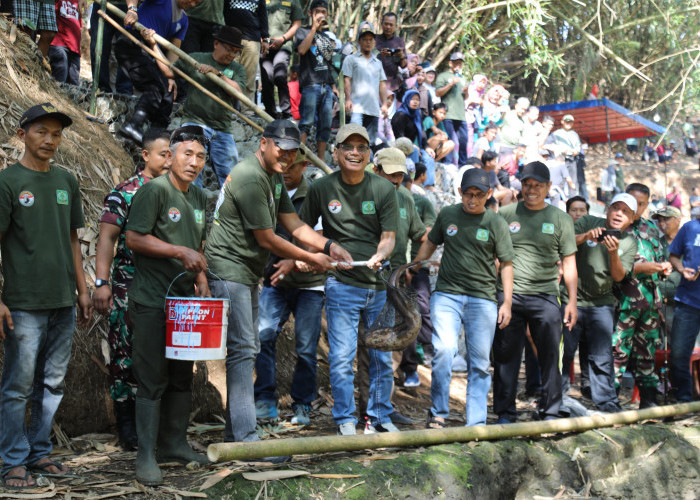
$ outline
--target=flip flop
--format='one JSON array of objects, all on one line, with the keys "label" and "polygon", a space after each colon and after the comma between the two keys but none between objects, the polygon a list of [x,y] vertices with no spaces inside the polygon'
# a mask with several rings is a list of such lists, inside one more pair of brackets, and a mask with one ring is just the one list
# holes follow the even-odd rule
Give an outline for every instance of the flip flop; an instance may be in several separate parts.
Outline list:
[{"label": "flip flop", "polygon": [[40,464],[37,462],[28,466],[29,470],[32,472],[38,473],[45,476],[63,477],[71,473],[70,469],[68,467],[65,473],[52,473],[47,470],[49,467],[53,466],[60,470],[63,470],[63,463],[49,459],[45,462]]},{"label": "flip flop", "polygon": [[2,477],[3,486],[8,489],[13,490],[19,490],[32,489],[37,487],[36,483],[34,484],[29,484],[22,486],[9,485],[6,481],[13,480],[22,480],[28,483],[31,476],[30,471],[25,467],[23,467],[25,471],[24,475],[17,475],[19,474],[11,475],[7,474]]}]

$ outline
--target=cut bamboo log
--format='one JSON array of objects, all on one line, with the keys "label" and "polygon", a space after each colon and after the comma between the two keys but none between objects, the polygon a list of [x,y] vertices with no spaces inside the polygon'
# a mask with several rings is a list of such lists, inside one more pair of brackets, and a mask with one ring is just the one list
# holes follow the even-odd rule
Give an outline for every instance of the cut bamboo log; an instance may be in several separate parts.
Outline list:
[{"label": "cut bamboo log", "polygon": [[[229,85],[219,77],[212,73],[208,73],[204,76],[225,91],[229,95],[236,98],[244,105],[268,123],[273,121],[274,119],[262,109],[255,105],[246,95]],[[199,68],[199,63],[185,52],[166,39],[156,33],[154,37],[157,43],[169,51],[177,54],[179,58],[195,68]],[[301,147],[305,152],[308,160],[316,166],[320,168],[326,173],[330,173],[333,171],[321,159],[302,143]],[[108,11],[123,21],[125,15],[121,10],[109,2],[106,5]],[[139,32],[147,28],[138,22],[133,25]]]},{"label": "cut bamboo log", "polygon": [[278,456],[364,450],[391,447],[427,446],[455,442],[465,442],[479,440],[493,440],[567,432],[580,432],[588,430],[638,422],[642,420],[666,418],[700,411],[700,401],[610,414],[572,418],[498,425],[456,427],[441,429],[431,429],[349,436],[323,436],[286,439],[272,439],[260,441],[210,444],[208,448],[208,457],[213,462],[254,459],[270,456]]}]

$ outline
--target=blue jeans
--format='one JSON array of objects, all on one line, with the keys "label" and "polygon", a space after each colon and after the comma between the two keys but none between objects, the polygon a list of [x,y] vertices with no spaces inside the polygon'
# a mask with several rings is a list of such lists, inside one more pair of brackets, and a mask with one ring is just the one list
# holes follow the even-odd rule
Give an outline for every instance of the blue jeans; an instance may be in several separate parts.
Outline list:
[{"label": "blue jeans", "polygon": [[491,383],[491,376],[489,372],[490,361],[489,357],[497,323],[497,305],[494,301],[470,296],[435,292],[431,298],[431,317],[433,324],[433,334],[432,338],[434,353],[432,368],[431,396],[432,402],[431,413],[435,416],[445,418],[449,417],[449,394],[453,359],[458,351],[458,341],[461,324],[465,330],[467,353],[468,377],[466,411],[466,425],[485,425],[487,414],[487,397]]},{"label": "blue jeans", "polygon": [[425,150],[420,149],[416,146],[414,146],[414,152],[408,157],[412,159],[415,163],[420,162],[426,167],[426,181],[424,182],[424,186],[433,186],[435,182],[435,174],[436,164],[435,159],[430,156]]},{"label": "blue jeans", "polygon": [[[360,288],[342,283],[332,276],[326,280],[325,290],[326,296],[326,313],[328,328],[330,379],[334,404],[332,411],[333,418],[338,425],[349,422],[356,423],[355,413],[353,361],[356,355],[358,326],[361,318],[368,330],[386,302],[386,291]],[[373,423],[380,424],[390,422],[389,415],[394,411],[390,401],[393,383],[392,353],[369,349],[370,362],[369,371],[370,388],[367,414]]]},{"label": "blue jeans", "polygon": [[290,392],[295,405],[308,405],[315,399],[316,389],[316,350],[320,335],[322,311],[324,302],[324,295],[321,291],[264,286],[260,295],[259,339],[260,343],[260,352],[257,357],[255,367],[257,377],[254,385],[255,399],[272,403],[276,403],[276,345],[277,339],[290,314],[294,315],[295,342],[297,359]]},{"label": "blue jeans", "polygon": [[313,125],[316,124],[316,141],[327,143],[330,137],[332,116],[333,98],[332,87],[328,84],[313,84],[301,88],[301,99],[299,109],[301,117],[299,124],[299,128],[302,134],[308,135]]},{"label": "blue jeans", "polygon": [[[223,186],[231,170],[238,162],[238,153],[235,141],[233,135],[225,132],[218,131],[200,123],[188,122],[181,126],[194,125],[202,128],[206,137],[210,140],[209,149],[209,158],[218,181],[219,187]],[[195,181],[196,186],[202,187],[203,179],[203,172],[201,172]]]},{"label": "blue jeans", "polygon": [[569,337],[564,339],[565,346],[562,361],[562,380],[563,388],[567,388],[569,383],[569,373],[570,365],[573,361],[576,348],[582,336],[586,337],[588,357],[588,370],[592,400],[601,411],[609,411],[610,405],[617,406],[619,403],[615,388],[614,377],[615,373],[612,346],[612,338],[614,327],[614,307],[610,305],[598,306],[578,307],[578,321],[571,331],[564,329],[564,335]]},{"label": "blue jeans", "polygon": [[455,142],[455,148],[451,154],[452,156],[452,162],[457,166],[461,166],[465,165],[468,157],[467,152],[469,137],[469,132],[468,128],[469,124],[465,121],[447,119],[443,121],[445,129],[449,138]]},{"label": "blue jeans", "polygon": [[376,142],[378,131],[379,117],[375,116],[368,115],[360,113],[352,112],[349,123],[357,124],[363,126],[367,131],[370,141],[370,145],[374,145]]},{"label": "blue jeans", "polygon": [[253,383],[253,374],[256,356],[260,347],[258,337],[258,285],[247,285],[231,281],[210,280],[209,285],[213,297],[230,298],[227,335],[226,375],[227,389],[227,406],[224,438],[225,442],[255,441],[259,439],[256,430],[256,418]]},{"label": "blue jeans", "polygon": [[700,330],[700,309],[691,306],[675,300],[674,316],[670,341],[671,352],[670,361],[670,376],[672,385],[676,391],[676,397],[679,402],[689,402],[693,400],[692,381],[690,370],[690,360],[696,338]]},{"label": "blue jeans", "polygon": [[[5,324],[4,357],[1,387],[0,404],[0,455],[3,461],[2,470],[3,475],[15,467],[35,463],[50,454],[53,446],[49,438],[54,416],[63,397],[64,379],[70,359],[75,322],[75,307],[65,307],[53,309],[28,311],[24,310],[11,311],[15,330],[9,330]],[[31,417],[28,430],[25,425],[25,413],[28,400],[31,408]]]}]

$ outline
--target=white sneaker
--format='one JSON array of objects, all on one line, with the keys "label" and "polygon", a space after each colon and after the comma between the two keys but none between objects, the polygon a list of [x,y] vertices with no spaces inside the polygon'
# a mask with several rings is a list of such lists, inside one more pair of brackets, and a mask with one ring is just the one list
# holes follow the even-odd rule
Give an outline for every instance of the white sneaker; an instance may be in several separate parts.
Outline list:
[{"label": "white sneaker", "polygon": [[354,423],[350,422],[346,422],[338,426],[337,436],[338,435],[344,436],[351,435],[356,435],[356,427]]},{"label": "white sneaker", "polygon": [[372,425],[369,421],[366,424],[364,431],[364,434],[372,434],[380,432],[401,432],[392,422],[386,422],[382,424],[376,424]]}]

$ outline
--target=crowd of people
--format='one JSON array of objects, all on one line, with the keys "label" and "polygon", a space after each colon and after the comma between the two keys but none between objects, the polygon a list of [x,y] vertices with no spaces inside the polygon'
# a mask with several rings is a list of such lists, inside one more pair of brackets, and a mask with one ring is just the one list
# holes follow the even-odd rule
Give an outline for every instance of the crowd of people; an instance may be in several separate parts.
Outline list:
[{"label": "crowd of people", "polygon": [[[143,24],[142,43],[157,50],[154,33],[190,50],[199,67],[195,70],[168,54],[172,66],[155,60],[125,35],[118,34],[113,42],[122,72],[119,82],[142,92],[134,112],[119,133],[142,147],[143,168],[107,193],[101,218],[94,294],[88,291],[77,232],[84,224],[77,179],[49,163],[72,119],[48,103],[31,107],[23,114],[16,134],[26,147],[22,159],[0,173],[0,238],[3,279],[0,332],[6,346],[0,395],[0,453],[4,485],[20,489],[35,485],[35,473],[68,474],[69,468],[51,458],[50,426],[61,399],[76,319],[84,325],[95,310],[109,318],[110,386],[122,447],[138,450],[134,475],[144,485],[158,485],[164,481],[158,461],[207,462],[185,440],[191,405],[193,362],[165,358],[165,296],[212,297],[230,298],[226,348],[227,407],[224,442],[257,441],[256,420],[279,417],[276,384],[276,341],[289,316],[293,314],[297,361],[291,385],[293,423],[311,424],[311,403],[316,397],[316,352],[324,310],[327,322],[332,413],[339,435],[354,435],[360,422],[364,433],[395,432],[410,419],[394,410],[391,400],[396,378],[407,387],[421,385],[418,364],[431,367],[431,406],[427,409],[426,428],[447,426],[451,377],[463,331],[467,358],[466,425],[486,425],[489,391],[499,425],[517,421],[518,377],[524,354],[538,399],[534,418],[545,420],[571,415],[568,374],[577,349],[581,358],[582,391],[601,412],[619,412],[619,382],[629,372],[640,390],[640,408],[654,406],[661,385],[654,363],[664,335],[671,339],[670,382],[678,402],[693,400],[689,360],[700,326],[699,190],[691,201],[693,219],[681,227],[677,196],[650,213],[651,191],[642,183],[625,184],[620,162],[610,159],[596,200],[590,200],[586,183],[584,149],[570,114],[557,123],[519,96],[511,109],[509,92],[483,75],[463,77],[464,55],[455,50],[442,73],[405,50],[394,13],[383,14],[380,34],[366,21],[358,26],[356,50],[346,50],[328,27],[326,1],[313,0],[305,27],[297,0],[218,3],[214,0],[126,0],[124,25]],[[188,87],[181,126],[167,132],[178,85],[173,66],[185,71],[226,102],[237,102],[203,75],[213,74],[240,92],[253,95],[257,65],[261,64],[266,110],[277,118],[265,127],[256,153],[239,159],[231,129],[232,112],[212,102],[201,89]],[[393,270],[410,262],[404,282],[415,291],[422,322],[418,337],[403,353],[366,348],[361,341],[387,302],[386,286],[378,271],[389,265]],[[331,139],[337,55],[341,48],[346,124],[340,124],[330,149],[334,172],[311,183],[306,178],[307,159],[301,147],[315,127],[317,151],[322,158]],[[454,203],[437,210],[429,195],[436,189],[435,162],[442,162],[455,187]],[[220,185],[210,229],[207,225],[207,195],[199,186],[207,157]],[[298,56],[299,119],[293,121],[295,96],[284,91],[293,50]],[[605,203],[604,218],[588,213],[595,202]],[[425,262],[440,259],[435,284]],[[32,415],[28,430],[23,424],[28,400]],[[360,387],[359,409],[355,400],[355,384]]]}]

